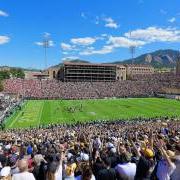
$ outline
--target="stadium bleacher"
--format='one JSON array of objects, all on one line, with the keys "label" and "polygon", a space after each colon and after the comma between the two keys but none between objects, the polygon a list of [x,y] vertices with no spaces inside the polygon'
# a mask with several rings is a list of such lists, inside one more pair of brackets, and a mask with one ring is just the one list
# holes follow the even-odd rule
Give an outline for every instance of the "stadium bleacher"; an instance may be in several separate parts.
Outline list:
[{"label": "stadium bleacher", "polygon": [[[138,118],[133,121],[119,121],[107,122],[103,120],[84,124],[79,123],[72,125],[67,125],[51,124],[46,127],[40,125],[38,128],[18,129],[8,129],[1,131],[0,142],[0,176],[15,180],[19,180],[21,178],[33,180],[101,180],[123,180],[158,179],[163,180],[167,179],[178,180],[180,177],[180,145],[180,123],[178,118],[160,118],[142,119]],[[169,75],[165,77],[153,75],[151,76],[135,77],[130,81],[106,82],[62,82],[55,80],[33,80],[9,79],[4,82],[4,93],[8,93],[17,94],[26,98],[54,99],[58,98],[67,99],[81,99],[113,97],[145,97],[152,96],[163,87],[175,87],[179,88],[179,78]]]}]

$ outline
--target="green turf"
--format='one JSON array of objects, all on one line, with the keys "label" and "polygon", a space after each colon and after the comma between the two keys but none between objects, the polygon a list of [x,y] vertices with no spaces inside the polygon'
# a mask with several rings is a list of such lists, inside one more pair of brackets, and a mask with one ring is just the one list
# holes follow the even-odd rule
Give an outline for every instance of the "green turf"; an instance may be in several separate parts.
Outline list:
[{"label": "green turf", "polygon": [[[169,116],[170,117],[175,116],[180,117],[180,101],[168,99],[154,98],[128,98],[124,99],[115,99],[93,100],[30,100],[25,102],[23,106],[21,111],[15,111],[10,118],[6,120],[6,128],[13,128],[34,127],[40,124],[46,125],[50,123],[73,123],[79,121],[83,122],[87,122],[93,120],[101,120],[130,119],[140,117],[148,118],[151,117]],[[75,112],[70,112],[66,109],[70,107],[75,109]],[[82,103],[82,108],[80,107]]]}]

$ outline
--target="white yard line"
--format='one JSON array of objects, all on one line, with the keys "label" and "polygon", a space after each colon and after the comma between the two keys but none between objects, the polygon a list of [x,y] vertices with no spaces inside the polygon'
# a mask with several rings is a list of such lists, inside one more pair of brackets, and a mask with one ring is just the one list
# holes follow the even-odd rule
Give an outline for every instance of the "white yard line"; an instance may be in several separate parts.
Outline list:
[{"label": "white yard line", "polygon": [[[22,111],[19,111],[17,116],[16,117],[11,123],[9,126],[10,127],[12,127],[15,123],[16,122],[18,121],[18,117],[19,118],[21,113],[20,112]],[[22,106],[23,110],[25,110],[28,104],[28,101],[23,108]],[[15,111],[15,113],[16,113],[16,112]]]}]

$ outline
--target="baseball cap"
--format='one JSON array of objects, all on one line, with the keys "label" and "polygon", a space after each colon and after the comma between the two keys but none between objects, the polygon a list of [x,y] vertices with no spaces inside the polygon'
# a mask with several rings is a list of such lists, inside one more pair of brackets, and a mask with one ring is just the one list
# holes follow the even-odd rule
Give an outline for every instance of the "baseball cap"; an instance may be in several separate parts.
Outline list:
[{"label": "baseball cap", "polygon": [[9,174],[10,176],[11,169],[8,165],[7,167],[5,167],[1,170],[0,175],[4,177],[8,176]]}]

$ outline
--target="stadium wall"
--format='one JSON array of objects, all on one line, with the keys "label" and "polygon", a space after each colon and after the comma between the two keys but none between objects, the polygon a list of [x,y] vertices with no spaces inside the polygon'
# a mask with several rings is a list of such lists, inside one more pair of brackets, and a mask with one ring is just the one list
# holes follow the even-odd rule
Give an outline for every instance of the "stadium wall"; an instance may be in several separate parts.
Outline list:
[{"label": "stadium wall", "polygon": [[167,94],[171,94],[180,95],[180,89],[178,88],[162,88],[162,92]]}]

